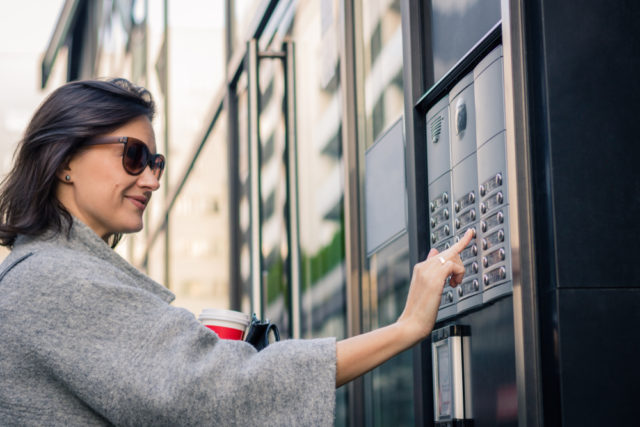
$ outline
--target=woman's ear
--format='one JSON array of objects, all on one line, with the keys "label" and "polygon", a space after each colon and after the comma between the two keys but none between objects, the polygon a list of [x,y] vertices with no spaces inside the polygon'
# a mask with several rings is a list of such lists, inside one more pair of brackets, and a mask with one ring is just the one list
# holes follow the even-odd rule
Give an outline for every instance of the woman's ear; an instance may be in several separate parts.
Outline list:
[{"label": "woman's ear", "polygon": [[69,166],[69,160],[71,159],[66,159],[60,166],[56,172],[56,176],[58,180],[64,183],[71,183],[72,181],[71,170]]}]

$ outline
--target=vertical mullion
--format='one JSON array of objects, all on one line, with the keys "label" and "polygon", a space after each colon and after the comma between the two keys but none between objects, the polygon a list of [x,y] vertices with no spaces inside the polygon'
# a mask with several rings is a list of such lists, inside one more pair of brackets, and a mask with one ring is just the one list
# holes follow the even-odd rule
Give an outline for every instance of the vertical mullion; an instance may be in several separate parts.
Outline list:
[{"label": "vertical mullion", "polygon": [[252,285],[251,292],[252,311],[261,319],[263,310],[262,285],[262,253],[261,218],[260,146],[259,136],[259,93],[258,46],[257,39],[251,39],[247,44],[246,64],[248,77],[248,85],[249,157],[251,231],[251,281]]},{"label": "vertical mullion", "polygon": [[295,86],[295,69],[294,42],[289,40],[284,43],[285,59],[284,63],[285,69],[286,123],[286,152],[288,223],[289,273],[290,316],[292,327],[292,337],[297,339],[301,337],[300,316],[300,263],[298,207],[297,192],[297,156]]},{"label": "vertical mullion", "polygon": [[[355,41],[356,1],[345,1],[341,10],[340,37],[340,76],[343,95],[343,110],[342,147],[344,170],[344,222],[347,314],[347,336],[359,335],[363,330],[362,323],[363,237],[361,230],[361,216],[360,211],[361,203],[360,178],[357,110],[356,63],[357,59]],[[349,425],[358,426],[365,424],[364,397],[364,378],[360,377],[348,383],[348,415]]]}]

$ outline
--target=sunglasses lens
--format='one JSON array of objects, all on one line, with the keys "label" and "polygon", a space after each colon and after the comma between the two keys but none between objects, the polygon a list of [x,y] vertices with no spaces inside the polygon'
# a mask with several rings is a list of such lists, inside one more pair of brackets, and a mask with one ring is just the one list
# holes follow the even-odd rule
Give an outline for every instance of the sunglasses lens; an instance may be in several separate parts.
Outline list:
[{"label": "sunglasses lens", "polygon": [[165,165],[165,160],[164,156],[158,154],[154,156],[152,167],[152,170],[158,180],[161,178]]},{"label": "sunglasses lens", "polygon": [[124,168],[130,173],[136,175],[142,172],[146,166],[149,153],[148,148],[143,143],[132,141],[128,141],[125,147],[125,151],[123,161]]}]

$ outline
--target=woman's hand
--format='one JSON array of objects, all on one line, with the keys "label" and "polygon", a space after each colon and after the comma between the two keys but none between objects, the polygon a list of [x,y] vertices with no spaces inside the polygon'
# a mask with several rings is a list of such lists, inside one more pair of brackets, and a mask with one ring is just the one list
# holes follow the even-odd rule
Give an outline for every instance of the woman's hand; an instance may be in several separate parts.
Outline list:
[{"label": "woman's hand", "polygon": [[447,277],[451,276],[450,285],[455,286],[462,281],[464,270],[459,254],[469,243],[473,236],[473,231],[469,230],[460,241],[441,253],[432,248],[426,260],[415,266],[405,307],[397,322],[391,325],[360,335],[349,338],[338,342],[336,348],[336,388],[374,368],[423,339],[431,332],[436,318],[444,285]]},{"label": "woman's hand", "polygon": [[405,307],[397,322],[414,335],[416,342],[426,337],[431,331],[435,323],[443,289],[446,279],[450,276],[450,286],[454,287],[461,283],[465,270],[459,255],[462,250],[468,245],[475,233],[470,228],[461,239],[450,248],[440,253],[435,249],[431,249],[426,260],[415,265]]}]

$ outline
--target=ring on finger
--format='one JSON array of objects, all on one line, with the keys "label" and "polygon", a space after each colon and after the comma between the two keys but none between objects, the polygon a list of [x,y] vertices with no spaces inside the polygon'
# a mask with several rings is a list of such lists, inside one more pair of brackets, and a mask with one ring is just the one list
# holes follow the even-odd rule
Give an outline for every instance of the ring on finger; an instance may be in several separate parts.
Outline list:
[{"label": "ring on finger", "polygon": [[446,259],[445,261],[444,257],[441,256],[438,258],[441,263],[441,264],[445,264],[446,263]]}]

